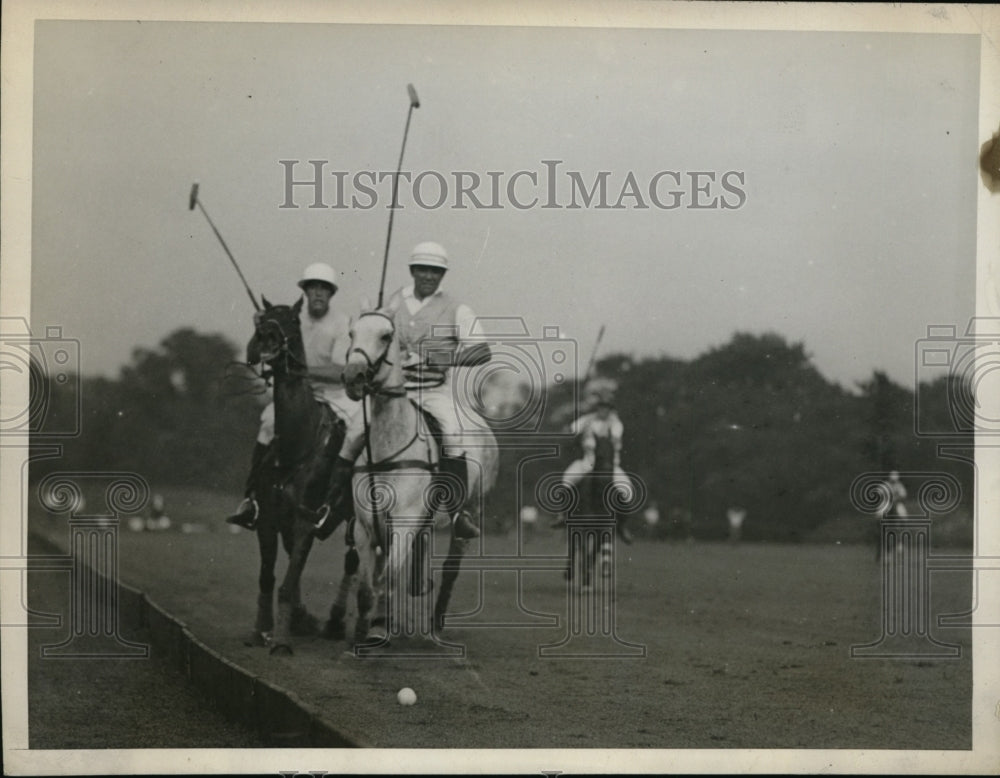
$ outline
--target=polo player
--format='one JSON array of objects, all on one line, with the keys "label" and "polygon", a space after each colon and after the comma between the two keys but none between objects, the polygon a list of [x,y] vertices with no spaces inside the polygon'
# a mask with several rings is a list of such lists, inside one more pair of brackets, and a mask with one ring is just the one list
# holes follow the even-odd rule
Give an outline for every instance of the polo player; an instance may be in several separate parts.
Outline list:
[{"label": "polo player", "polygon": [[[625,498],[633,494],[633,485],[621,467],[620,460],[624,427],[615,409],[615,383],[604,379],[595,379],[588,384],[586,391],[588,412],[576,419],[570,430],[576,435],[582,449],[583,456],[570,464],[564,472],[562,482],[568,488],[575,488],[582,478],[593,471],[598,439],[609,439],[613,450],[613,481]],[[626,543],[631,543],[633,537],[619,516],[618,533]],[[565,515],[561,515],[552,526],[559,526],[565,523]]]},{"label": "polo player", "polygon": [[[306,302],[299,316],[309,379],[316,400],[327,405],[341,424],[349,426],[361,406],[348,397],[341,381],[344,366],[343,361],[349,346],[349,321],[346,315],[332,311],[331,301],[338,289],[337,272],[326,263],[314,263],[306,267],[298,283]],[[261,414],[261,425],[254,450],[244,499],[236,512],[225,521],[253,530],[260,510],[255,493],[260,470],[274,439],[274,406],[273,401],[266,406]],[[259,344],[256,334],[247,345],[247,362],[252,365],[260,362]],[[254,314],[255,325],[260,323],[261,311]]]},{"label": "polo player", "polygon": [[[413,283],[394,294],[385,309],[391,315],[400,347],[407,396],[438,423],[441,436],[440,468],[430,489],[443,500],[451,485],[460,484],[468,488],[467,446],[458,404],[466,400],[452,385],[452,368],[477,366],[490,360],[488,344],[470,341],[475,316],[471,309],[441,289],[442,280],[449,267],[449,258],[443,246],[434,242],[422,242],[413,249],[409,263]],[[328,514],[349,521],[353,512],[351,481],[354,463],[364,447],[364,419],[359,415],[349,427],[334,469],[323,522]],[[480,536],[480,531],[463,506],[464,498],[454,502],[459,507],[451,513],[454,536],[461,540]]]}]

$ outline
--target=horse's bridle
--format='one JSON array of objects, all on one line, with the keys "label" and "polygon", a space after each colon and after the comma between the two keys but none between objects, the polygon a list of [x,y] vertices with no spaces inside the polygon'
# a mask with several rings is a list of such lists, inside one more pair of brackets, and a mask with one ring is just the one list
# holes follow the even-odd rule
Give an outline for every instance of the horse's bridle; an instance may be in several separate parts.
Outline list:
[{"label": "horse's bridle", "polygon": [[[372,383],[375,377],[384,365],[393,366],[392,362],[388,359],[388,345],[374,361],[362,347],[352,346],[348,353],[348,359],[355,353],[360,354],[365,360],[367,366],[364,376],[364,390],[366,394],[380,393],[393,395],[406,392],[402,387],[397,388],[386,388],[376,389]],[[392,337],[395,337],[395,323],[392,317],[381,311],[368,311],[360,314],[359,318],[370,316],[378,316],[384,318],[390,325]]]},{"label": "horse's bridle", "polygon": [[276,329],[279,337],[279,344],[277,352],[272,358],[267,361],[268,365],[279,358],[284,358],[284,372],[289,375],[308,375],[308,368],[305,362],[297,357],[289,346],[290,340],[279,322],[273,319],[264,319],[257,328],[258,337],[267,327]]}]

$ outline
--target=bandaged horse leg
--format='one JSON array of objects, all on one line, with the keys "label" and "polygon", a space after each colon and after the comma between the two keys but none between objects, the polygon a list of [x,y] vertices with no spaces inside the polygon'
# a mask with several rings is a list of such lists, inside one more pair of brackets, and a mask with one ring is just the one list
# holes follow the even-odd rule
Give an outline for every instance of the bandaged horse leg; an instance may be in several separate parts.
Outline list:
[{"label": "bandaged horse leg", "polygon": [[[623,506],[631,502],[634,497],[634,486],[631,481],[621,468],[617,466],[614,469],[614,476],[613,481],[619,492],[618,498]],[[616,532],[625,544],[630,545],[634,539],[626,524],[627,519],[625,515],[614,511],[612,507],[616,520]]]},{"label": "bandaged horse leg", "polygon": [[323,628],[322,634],[324,638],[335,640],[343,639],[346,633],[345,620],[347,609],[347,601],[359,567],[359,556],[356,548],[350,548],[345,557],[344,572],[334,602],[331,607],[328,620]]},{"label": "bandaged horse leg", "polygon": [[[561,484],[564,489],[569,490],[576,490],[579,483],[582,478],[593,470],[593,459],[585,457],[571,463],[564,472]],[[561,511],[556,517],[550,526],[556,528],[565,525],[568,517],[566,511]]]},{"label": "bandaged horse leg", "polygon": [[453,535],[449,545],[448,555],[443,566],[441,584],[434,610],[433,622],[435,630],[440,631],[445,627],[445,617],[454,585],[460,570],[461,561],[467,542]]},{"label": "bandaged horse leg", "polygon": [[430,547],[430,536],[429,529],[417,531],[414,537],[410,559],[410,580],[408,589],[410,596],[417,597],[427,593],[433,586],[433,582],[430,577],[429,567]]},{"label": "bandaged horse leg", "polygon": [[274,628],[274,589],[276,580],[274,570],[278,552],[278,539],[276,531],[262,531],[256,534],[260,553],[260,566],[258,580],[257,612],[254,626],[243,643],[249,646],[264,646]]}]

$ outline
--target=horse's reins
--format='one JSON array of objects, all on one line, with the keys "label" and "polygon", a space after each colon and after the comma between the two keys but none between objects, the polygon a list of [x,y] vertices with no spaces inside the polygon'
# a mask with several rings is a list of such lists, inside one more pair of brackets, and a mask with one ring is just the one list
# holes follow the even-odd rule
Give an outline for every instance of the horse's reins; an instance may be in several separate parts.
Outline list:
[{"label": "horse's reins", "polygon": [[[375,377],[383,366],[395,366],[388,358],[388,345],[375,360],[361,347],[355,346],[350,349],[347,356],[357,353],[363,357],[367,365],[363,389],[362,408],[364,431],[365,449],[368,465],[354,468],[356,472],[365,472],[368,476],[369,496],[375,529],[381,546],[382,542],[375,497],[374,473],[394,470],[416,468],[433,470],[433,465],[424,460],[413,459],[405,460],[394,460],[395,456],[407,450],[419,438],[419,427],[415,425],[413,437],[395,452],[379,462],[375,462],[371,448],[370,433],[371,428],[368,410],[367,397],[375,395],[400,398],[406,396],[405,386],[385,387],[376,387],[373,383]],[[392,337],[395,337],[395,323],[391,317],[382,311],[369,311],[361,314],[359,318],[367,316],[379,316],[387,320],[391,327]]]},{"label": "horse's reins", "polygon": [[[272,319],[268,319],[257,330],[263,330],[268,324],[272,328],[277,330],[280,340],[280,344],[275,358],[279,357],[283,357],[284,361],[284,370],[286,374],[296,377],[309,377],[308,367],[304,360],[300,359],[293,353],[289,346],[290,339],[285,333],[280,323]],[[262,370],[262,377],[267,378]]]},{"label": "horse's reins", "polygon": [[[291,339],[286,334],[280,323],[272,319],[267,319],[257,328],[258,333],[268,327],[277,331],[279,338],[279,346],[276,355],[267,361],[268,367],[274,359],[283,358],[284,362],[284,373],[289,376],[299,378],[309,378],[308,365],[294,353],[289,345]],[[271,384],[274,368],[270,370],[262,369],[260,375],[266,386]],[[322,425],[319,425],[316,430],[317,438],[322,434]],[[294,467],[289,475],[294,472]]]}]

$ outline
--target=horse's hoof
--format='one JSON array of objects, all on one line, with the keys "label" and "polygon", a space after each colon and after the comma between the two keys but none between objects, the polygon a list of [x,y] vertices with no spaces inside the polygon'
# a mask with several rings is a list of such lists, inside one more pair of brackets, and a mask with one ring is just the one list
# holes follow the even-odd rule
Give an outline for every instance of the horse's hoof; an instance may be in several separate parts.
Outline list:
[{"label": "horse's hoof", "polygon": [[346,630],[343,621],[335,621],[331,620],[326,622],[321,635],[324,639],[333,640],[341,640],[345,638]]},{"label": "horse's hoof", "polygon": [[388,641],[381,641],[370,635],[360,636],[356,635],[353,646],[353,652],[357,653],[358,650],[371,649],[382,647],[388,645]]},{"label": "horse's hoof", "polygon": [[274,643],[270,648],[270,654],[273,656],[293,656],[293,651],[291,646],[285,643]]},{"label": "horse's hoof", "polygon": [[309,613],[303,608],[296,608],[292,614],[290,628],[292,635],[299,637],[309,637],[317,635],[320,629],[318,619]]},{"label": "horse's hoof", "polygon": [[243,639],[243,644],[248,647],[262,647],[267,645],[267,638],[261,631],[253,630]]},{"label": "horse's hoof", "polygon": [[432,579],[428,579],[421,583],[416,583],[409,589],[408,594],[412,597],[421,597],[433,591],[434,587],[434,583]]},{"label": "horse's hoof", "polygon": [[357,573],[360,565],[360,558],[356,548],[351,547],[345,555],[344,564],[344,573],[348,576],[352,576]]},{"label": "horse's hoof", "polygon": [[388,645],[389,643],[387,631],[383,625],[375,625],[363,631],[359,630],[355,630],[354,642],[356,647],[371,647]]},{"label": "horse's hoof", "polygon": [[466,511],[462,511],[455,517],[452,530],[454,537],[458,540],[471,540],[480,537],[481,533],[480,529],[472,520],[470,515]]}]

